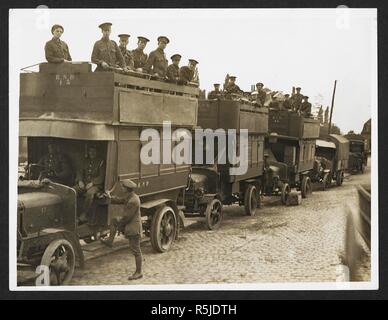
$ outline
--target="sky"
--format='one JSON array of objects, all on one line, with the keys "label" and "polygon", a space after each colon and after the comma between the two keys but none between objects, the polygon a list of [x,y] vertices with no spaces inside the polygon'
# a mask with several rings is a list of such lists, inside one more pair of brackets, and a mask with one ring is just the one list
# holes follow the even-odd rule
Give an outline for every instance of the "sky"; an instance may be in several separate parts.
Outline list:
[{"label": "sky", "polygon": [[263,82],[269,89],[291,92],[292,86],[302,86],[302,92],[310,97],[310,102],[327,106],[331,104],[334,80],[338,80],[334,107],[333,120],[345,134],[350,130],[360,132],[364,123],[370,118],[373,110],[377,108],[377,11],[373,9],[188,9],[47,9],[31,9],[10,10],[10,78],[11,110],[18,106],[19,74],[21,68],[45,61],[43,44],[51,38],[51,26],[56,23],[63,25],[65,30],[62,38],[69,46],[73,61],[90,61],[93,44],[102,37],[98,25],[107,21],[113,23],[111,39],[118,40],[117,34],[126,33],[131,34],[128,49],[136,48],[137,36],[141,35],[151,39],[144,51],[148,53],[156,48],[158,35],[165,35],[171,40],[165,51],[168,58],[177,52],[182,55],[181,65],[185,65],[190,57],[199,61],[200,88],[210,92],[213,83],[223,83],[226,73],[237,76],[237,83],[244,91],[249,91],[252,84]]}]

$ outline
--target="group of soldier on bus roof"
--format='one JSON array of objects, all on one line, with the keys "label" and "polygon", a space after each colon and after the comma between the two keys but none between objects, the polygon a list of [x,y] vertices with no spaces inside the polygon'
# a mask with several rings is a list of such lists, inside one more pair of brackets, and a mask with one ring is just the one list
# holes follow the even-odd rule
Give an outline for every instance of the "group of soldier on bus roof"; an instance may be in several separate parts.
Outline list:
[{"label": "group of soldier on bus roof", "polygon": [[[172,62],[169,66],[164,49],[170,41],[166,36],[159,36],[157,39],[158,43],[157,48],[148,55],[143,51],[150,40],[143,36],[138,37],[137,48],[131,51],[127,49],[130,34],[119,34],[119,45],[114,41],[110,39],[112,23],[106,22],[99,25],[102,33],[102,38],[95,42],[91,57],[91,62],[97,65],[96,71],[110,71],[119,68],[125,71],[132,71],[149,74],[158,79],[162,79],[183,84],[190,82],[199,83],[197,67],[198,61],[190,58],[187,66],[179,66],[182,56],[179,54],[175,54],[170,57]],[[54,24],[51,30],[53,38],[45,44],[45,52],[46,60],[51,63],[59,63],[72,61],[68,45],[64,41],[60,39],[64,31],[64,27],[58,24]]]}]

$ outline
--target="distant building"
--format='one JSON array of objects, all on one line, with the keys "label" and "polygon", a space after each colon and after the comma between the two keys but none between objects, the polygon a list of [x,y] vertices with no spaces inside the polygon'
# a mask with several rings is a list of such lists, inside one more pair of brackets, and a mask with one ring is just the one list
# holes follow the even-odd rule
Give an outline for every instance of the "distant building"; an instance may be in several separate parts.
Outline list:
[{"label": "distant building", "polygon": [[369,153],[371,150],[371,119],[369,119],[364,125],[362,130],[361,135],[365,138],[366,142],[366,149]]}]

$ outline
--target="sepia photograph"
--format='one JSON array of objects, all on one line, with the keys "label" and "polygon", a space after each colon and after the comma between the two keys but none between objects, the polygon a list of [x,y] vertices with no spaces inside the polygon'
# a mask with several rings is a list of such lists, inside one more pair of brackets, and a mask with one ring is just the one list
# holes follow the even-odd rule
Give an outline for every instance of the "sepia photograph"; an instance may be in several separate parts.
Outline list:
[{"label": "sepia photograph", "polygon": [[373,290],[379,289],[377,137],[377,9],[355,9],[344,6],[328,9],[205,9],[59,9],[41,5],[33,9],[9,9],[9,286],[11,291],[122,290]]}]

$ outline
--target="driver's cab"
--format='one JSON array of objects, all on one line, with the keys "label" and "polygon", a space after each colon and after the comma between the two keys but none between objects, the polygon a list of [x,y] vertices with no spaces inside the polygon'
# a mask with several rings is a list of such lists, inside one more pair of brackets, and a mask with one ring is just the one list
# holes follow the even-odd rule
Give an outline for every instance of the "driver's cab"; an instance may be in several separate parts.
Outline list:
[{"label": "driver's cab", "polygon": [[[75,189],[77,180],[77,174],[81,174],[89,155],[88,149],[92,143],[96,151],[96,158],[101,161],[106,165],[108,141],[93,141],[93,142],[82,140],[46,137],[28,137],[25,144],[27,159],[27,164],[24,166],[25,170],[24,176],[19,179],[24,180],[41,180],[46,178],[55,183],[57,183]],[[104,218],[100,221],[101,216],[106,217],[106,212],[104,214],[99,213],[101,209],[99,204],[104,202],[103,200],[99,201],[98,193],[96,195],[92,210],[94,214],[88,217],[87,221],[82,221],[83,223],[94,224],[101,223],[106,224],[106,218]],[[45,172],[47,165],[47,159],[51,156],[54,162],[60,162],[54,166],[61,171],[58,175]],[[78,194],[77,199],[77,217],[81,214],[80,210],[82,209],[84,198]],[[104,190],[104,185],[107,175],[107,170],[105,170],[104,182],[101,189],[101,194]],[[107,211],[106,208],[101,210]]]}]

